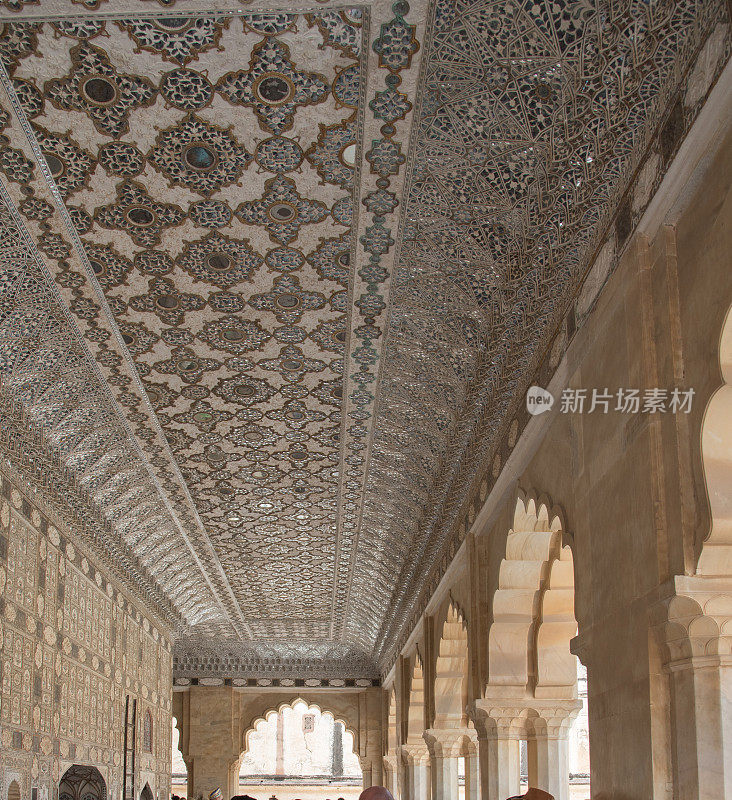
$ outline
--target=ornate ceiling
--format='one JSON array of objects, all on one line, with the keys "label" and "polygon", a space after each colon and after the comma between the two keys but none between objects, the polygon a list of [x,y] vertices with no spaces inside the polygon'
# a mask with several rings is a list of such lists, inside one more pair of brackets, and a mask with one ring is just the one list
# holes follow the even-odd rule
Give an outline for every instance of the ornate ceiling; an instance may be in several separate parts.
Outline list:
[{"label": "ornate ceiling", "polygon": [[282,12],[276,3],[190,0],[5,0],[0,52],[0,136],[0,369],[5,450],[18,452],[20,441],[50,489],[53,463],[74,483],[74,503],[88,503],[108,521],[109,550],[134,558],[136,579],[177,626],[179,668],[194,672],[220,655],[231,672],[265,672],[273,667],[376,675],[395,647],[394,617],[406,617],[446,532],[445,509],[460,503],[469,487],[460,475],[506,420],[700,44],[727,12],[722,1],[636,2],[486,0],[345,5],[325,1]]}]

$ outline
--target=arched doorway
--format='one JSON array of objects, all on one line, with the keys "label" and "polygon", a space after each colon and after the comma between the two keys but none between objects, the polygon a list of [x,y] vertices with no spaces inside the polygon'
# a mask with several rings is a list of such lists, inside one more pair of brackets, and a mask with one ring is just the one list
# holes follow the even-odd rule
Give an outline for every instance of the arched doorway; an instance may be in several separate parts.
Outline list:
[{"label": "arched doorway", "polygon": [[384,759],[384,781],[385,785],[392,793],[396,798],[399,793],[399,778],[397,721],[396,708],[396,693],[393,687],[389,691],[387,718],[387,735],[386,739],[387,749]]},{"label": "arched doorway", "polygon": [[467,715],[469,666],[468,641],[466,623],[460,610],[452,601],[447,608],[441,632],[435,666],[434,695],[434,716],[433,727],[426,732],[425,737],[431,750],[431,775],[432,793],[434,797],[461,797],[460,784],[464,784],[462,795],[468,800],[477,800],[479,792],[479,781],[477,735],[472,722]]},{"label": "arched doorway", "polygon": [[9,785],[8,789],[7,800],[21,800],[21,793],[19,784],[16,780],[12,780]]},{"label": "arched doorway", "polygon": [[407,738],[402,748],[403,770],[402,800],[421,800],[429,791],[430,779],[429,754],[424,736],[425,730],[425,684],[423,664],[421,654],[417,651],[412,655],[413,663],[408,697],[407,718]]},{"label": "arched doorway", "polygon": [[297,699],[269,711],[253,723],[245,737],[245,747],[239,769],[239,794],[269,797],[274,794],[280,800],[309,799],[328,797],[355,800],[362,790],[362,772],[358,756],[355,750],[355,738],[346,721],[335,718],[333,714],[301,699]]},{"label": "arched doorway", "polygon": [[171,759],[171,770],[172,774],[171,787],[171,794],[175,797],[186,799],[187,795],[188,770],[180,748],[180,731],[178,727],[178,720],[174,716],[172,720],[171,743],[172,756]]},{"label": "arched doorway", "polygon": [[64,774],[59,783],[59,800],[106,800],[107,789],[105,780],[97,768],[83,765],[73,765]]},{"label": "arched doorway", "polygon": [[664,670],[669,675],[670,709],[675,729],[671,741],[671,753],[678,797],[727,797],[732,783],[732,727],[730,711],[731,684],[729,658],[731,649],[732,619],[732,308],[729,308],[722,325],[718,354],[721,383],[708,402],[701,425],[701,453],[710,515],[708,532],[694,543],[695,564],[691,574],[675,576],[673,594],[665,601],[666,615],[663,627]]},{"label": "arched doorway", "polygon": [[577,633],[574,605],[575,594],[573,556],[570,547],[564,544],[565,527],[560,515],[547,503],[521,493],[516,503],[513,525],[507,537],[505,550],[492,600],[492,623],[489,630],[488,682],[484,689],[484,698],[475,705],[485,710],[483,720],[490,743],[489,761],[494,765],[488,776],[490,796],[514,796],[530,786],[548,791],[558,800],[568,800],[571,756],[569,749],[570,732],[577,717],[586,722],[584,707],[578,691],[578,659],[570,652],[570,641]]},{"label": "arched doorway", "polygon": [[154,800],[154,796],[152,791],[149,785],[150,784],[146,782],[140,794],[140,800]]}]

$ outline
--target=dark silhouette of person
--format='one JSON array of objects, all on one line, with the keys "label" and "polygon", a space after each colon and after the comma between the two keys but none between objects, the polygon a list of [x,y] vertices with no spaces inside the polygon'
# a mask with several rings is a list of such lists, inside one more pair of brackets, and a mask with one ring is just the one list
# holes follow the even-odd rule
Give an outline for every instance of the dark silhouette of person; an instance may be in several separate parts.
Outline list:
[{"label": "dark silhouette of person", "polygon": [[359,800],[394,800],[393,796],[389,790],[382,786],[373,786],[364,790],[359,797]]}]

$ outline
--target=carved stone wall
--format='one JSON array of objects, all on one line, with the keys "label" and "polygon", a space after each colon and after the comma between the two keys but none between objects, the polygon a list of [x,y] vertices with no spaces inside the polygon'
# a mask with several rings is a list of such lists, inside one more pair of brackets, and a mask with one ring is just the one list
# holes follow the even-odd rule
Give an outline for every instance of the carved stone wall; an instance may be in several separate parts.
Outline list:
[{"label": "carved stone wall", "polygon": [[[156,800],[167,797],[170,786],[172,674],[172,642],[169,630],[143,613],[128,593],[120,591],[78,545],[73,531],[42,514],[31,498],[21,492],[10,476],[0,469],[0,797],[6,800],[11,781],[19,783],[21,800],[30,800],[33,787],[38,789],[38,800],[57,800],[59,780],[72,764],[95,765],[106,781],[108,799],[118,800],[122,797],[125,708],[127,697],[136,700],[136,754],[135,799],[148,783]],[[147,753],[144,721],[149,712],[152,725],[151,748]]]}]

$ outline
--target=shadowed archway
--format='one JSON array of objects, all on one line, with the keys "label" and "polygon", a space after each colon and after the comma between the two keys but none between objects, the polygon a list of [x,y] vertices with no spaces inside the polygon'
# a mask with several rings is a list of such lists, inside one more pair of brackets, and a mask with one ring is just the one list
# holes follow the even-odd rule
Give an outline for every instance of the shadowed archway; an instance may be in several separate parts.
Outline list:
[{"label": "shadowed archway", "polygon": [[59,800],[106,800],[107,792],[106,782],[98,769],[92,766],[80,765],[73,765],[64,774],[59,783]]}]

